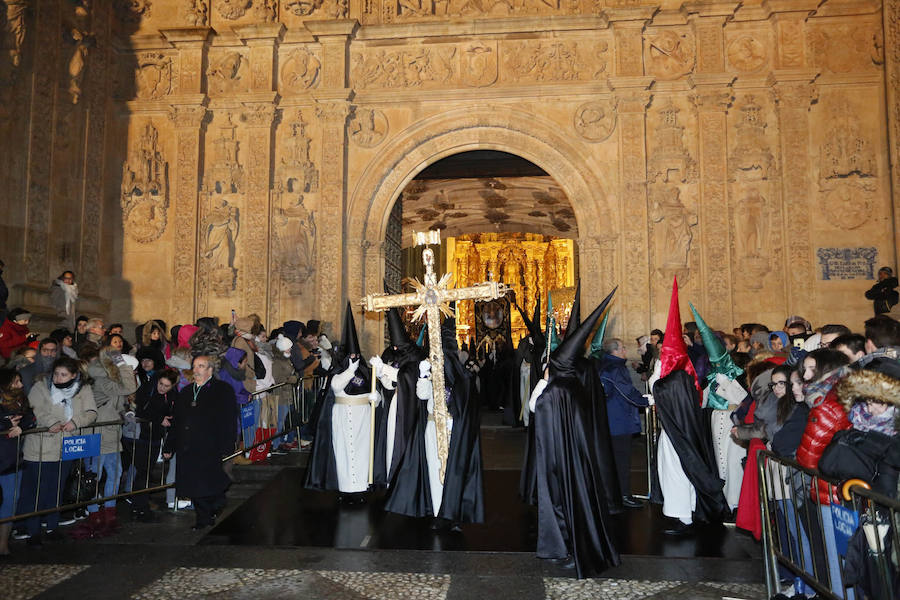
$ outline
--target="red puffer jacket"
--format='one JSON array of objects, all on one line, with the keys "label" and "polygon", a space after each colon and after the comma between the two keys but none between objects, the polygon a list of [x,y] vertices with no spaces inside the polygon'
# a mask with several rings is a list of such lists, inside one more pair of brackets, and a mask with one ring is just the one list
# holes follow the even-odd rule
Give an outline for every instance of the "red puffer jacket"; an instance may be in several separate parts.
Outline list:
[{"label": "red puffer jacket", "polygon": [[0,327],[0,353],[5,359],[9,359],[12,353],[18,348],[26,344],[29,330],[27,325],[21,325],[12,320],[6,319]]},{"label": "red puffer jacket", "polygon": [[[796,454],[797,462],[807,468],[816,469],[821,456],[837,431],[848,429],[852,426],[844,410],[838,401],[834,389],[831,389],[820,404],[811,409],[800,445]],[[818,485],[819,500],[823,504],[830,504],[829,499],[832,489],[826,482],[819,480]],[[811,495],[815,494],[815,487],[812,488]]]}]

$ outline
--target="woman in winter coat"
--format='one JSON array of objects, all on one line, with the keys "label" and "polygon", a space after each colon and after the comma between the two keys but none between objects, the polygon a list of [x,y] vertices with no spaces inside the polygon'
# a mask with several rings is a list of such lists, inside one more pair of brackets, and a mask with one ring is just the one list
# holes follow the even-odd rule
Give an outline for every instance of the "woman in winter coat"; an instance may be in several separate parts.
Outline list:
[{"label": "woman in winter coat", "polygon": [[71,271],[64,271],[59,277],[52,282],[50,298],[51,304],[55,310],[60,320],[59,326],[71,330],[75,330],[76,309],[79,295],[78,286],[75,280],[75,274]]},{"label": "woman in winter coat", "polygon": [[[137,385],[134,373],[120,353],[107,347],[96,353],[83,354],[82,359],[86,361],[88,374],[93,380],[92,386],[97,413],[97,422],[106,422],[122,420],[128,396],[136,391]],[[106,473],[106,482],[100,494],[104,497],[117,495],[122,472],[121,453],[121,425],[110,425],[98,428],[101,435],[101,454],[88,460],[88,469],[97,474],[98,480]],[[102,508],[95,504],[88,506],[88,519],[73,530],[72,536],[78,539],[111,535],[119,528],[116,510],[116,500],[107,500]]]},{"label": "woman in winter coat", "polygon": [[137,341],[138,350],[145,348],[153,348],[161,352],[165,358],[170,358],[172,348],[166,331],[165,324],[158,320],[149,320],[138,328],[140,335]]},{"label": "woman in winter coat", "polygon": [[[19,478],[17,473],[21,460],[21,441],[19,437],[23,430],[34,427],[34,416],[28,405],[21,378],[15,371],[5,369],[0,371],[0,431],[6,431],[6,435],[0,435],[0,497],[0,520],[14,516],[14,501],[19,495]],[[12,522],[0,524],[0,556],[10,554],[8,542],[12,526]]]},{"label": "woman in winter coat", "polygon": [[[61,357],[54,362],[50,376],[42,377],[36,380],[28,396],[29,403],[34,413],[37,427],[49,428],[46,433],[28,435],[24,437],[24,461],[21,473],[21,494],[18,504],[17,514],[49,509],[56,506],[60,482],[65,482],[74,461],[61,461],[62,439],[80,434],[79,429],[89,426],[97,420],[97,410],[92,389],[81,372],[78,362],[68,357]],[[24,521],[31,545],[41,545],[41,516],[33,516]],[[48,538],[61,539],[61,535],[56,531],[59,519],[59,512],[45,514]]]}]

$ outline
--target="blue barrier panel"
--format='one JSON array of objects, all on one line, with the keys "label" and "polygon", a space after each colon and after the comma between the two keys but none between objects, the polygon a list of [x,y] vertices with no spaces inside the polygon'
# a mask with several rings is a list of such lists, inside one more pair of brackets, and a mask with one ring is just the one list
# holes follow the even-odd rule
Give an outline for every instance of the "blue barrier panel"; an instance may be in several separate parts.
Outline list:
[{"label": "blue barrier panel", "polygon": [[240,407],[241,413],[241,423],[242,429],[246,429],[252,427],[255,423],[255,413],[253,401],[249,403],[244,405]]},{"label": "blue barrier panel", "polygon": [[101,434],[89,434],[63,438],[62,443],[62,461],[98,456],[100,456]]},{"label": "blue barrier panel", "polygon": [[831,506],[835,543],[838,554],[842,556],[846,556],[849,541],[858,526],[859,520],[859,514],[855,511],[833,503]]}]

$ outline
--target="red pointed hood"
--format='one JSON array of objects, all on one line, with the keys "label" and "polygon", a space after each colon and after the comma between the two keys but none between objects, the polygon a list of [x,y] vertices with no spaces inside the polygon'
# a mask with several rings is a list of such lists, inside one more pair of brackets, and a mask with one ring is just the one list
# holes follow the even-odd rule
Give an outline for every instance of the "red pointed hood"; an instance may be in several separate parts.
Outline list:
[{"label": "red pointed hood", "polygon": [[664,377],[673,371],[682,370],[690,374],[694,380],[695,387],[700,391],[700,387],[695,370],[688,356],[687,347],[683,338],[682,322],[680,315],[677,276],[673,281],[673,287],[666,329],[663,343],[660,353],[661,370],[660,378]]}]

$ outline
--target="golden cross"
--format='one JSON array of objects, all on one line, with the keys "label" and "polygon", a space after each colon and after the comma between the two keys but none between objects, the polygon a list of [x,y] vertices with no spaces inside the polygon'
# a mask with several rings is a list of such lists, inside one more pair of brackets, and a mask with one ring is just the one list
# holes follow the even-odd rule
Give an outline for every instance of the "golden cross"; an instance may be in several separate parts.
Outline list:
[{"label": "golden cross", "polygon": [[447,286],[454,275],[449,271],[438,280],[434,268],[434,251],[426,245],[440,243],[440,232],[430,231],[426,233],[418,232],[413,234],[416,245],[425,245],[422,256],[426,272],[423,283],[413,279],[414,292],[394,295],[380,294],[368,294],[361,303],[366,311],[383,311],[392,307],[417,306],[412,319],[417,320],[426,315],[429,334],[429,358],[431,365],[434,411],[440,467],[440,480],[444,481],[449,445],[446,424],[449,417],[445,397],[443,358],[440,323],[441,312],[448,317],[454,316],[449,306],[451,302],[466,300],[494,300],[509,292],[505,284],[494,281],[486,282],[465,288],[452,288]]}]

